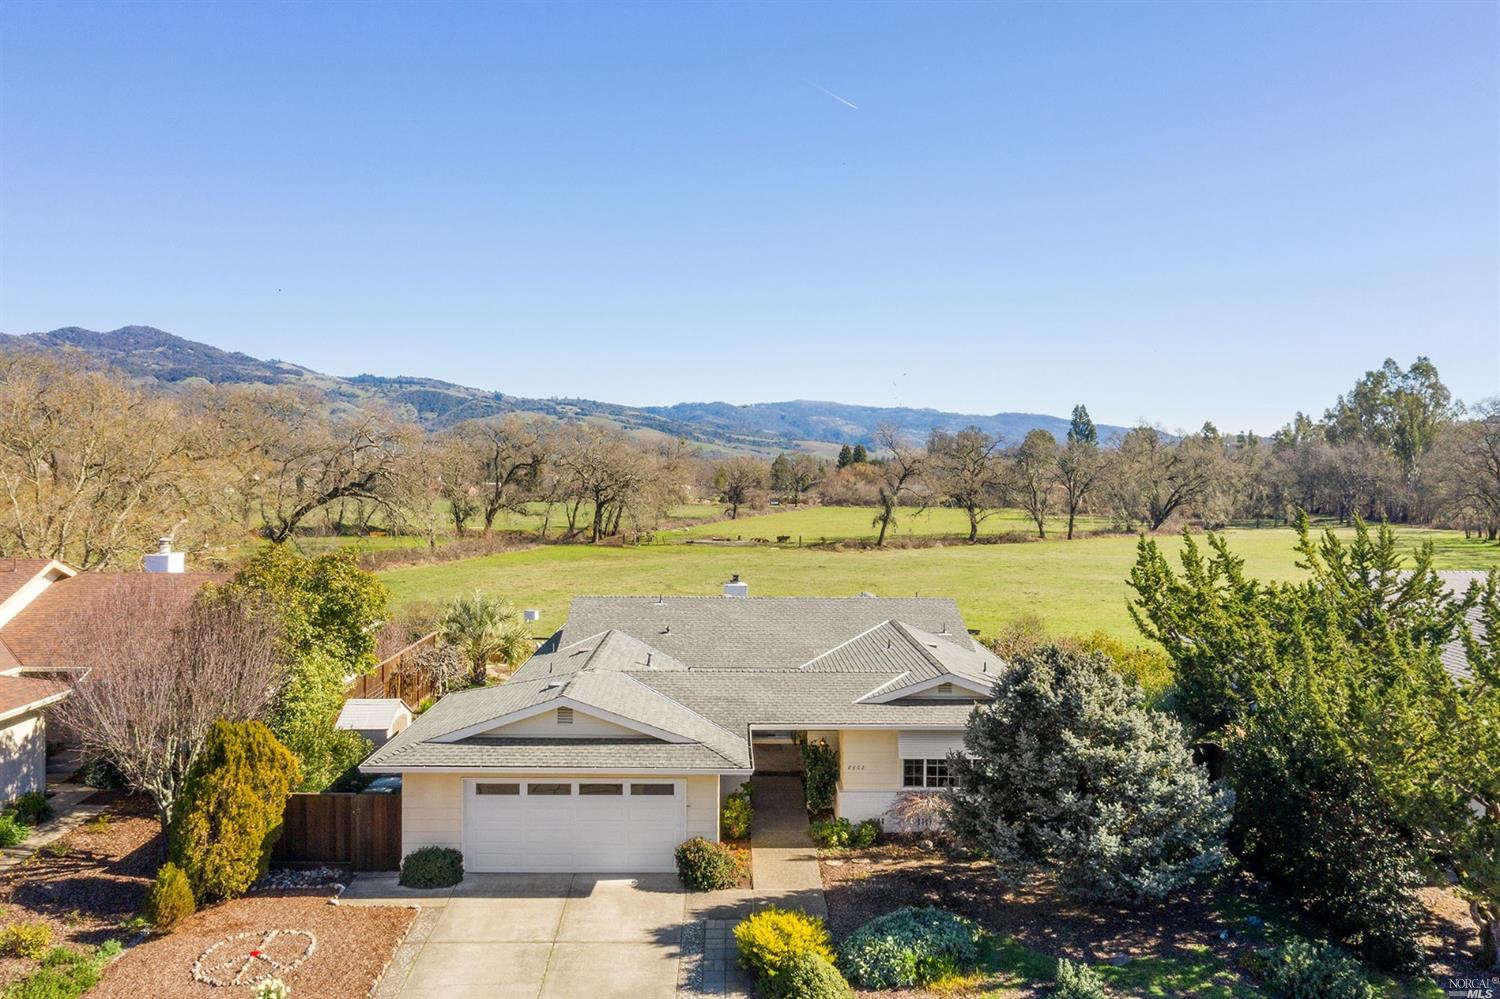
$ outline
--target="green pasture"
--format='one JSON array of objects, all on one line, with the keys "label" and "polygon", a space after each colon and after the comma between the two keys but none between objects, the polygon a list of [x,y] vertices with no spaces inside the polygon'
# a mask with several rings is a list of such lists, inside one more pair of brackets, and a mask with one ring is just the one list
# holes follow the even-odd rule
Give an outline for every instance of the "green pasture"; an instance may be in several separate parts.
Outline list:
[{"label": "green pasture", "polygon": [[[1037,615],[1057,635],[1102,630],[1128,639],[1137,637],[1126,608],[1129,591],[1125,580],[1135,558],[1134,536],[1102,536],[1071,541],[1054,540],[969,546],[961,543],[929,548],[843,551],[776,545],[657,544],[634,547],[557,545],[455,562],[390,570],[382,575],[397,601],[442,600],[472,589],[490,590],[543,613],[535,632],[546,635],[561,624],[572,596],[583,594],[718,594],[723,581],[736,572],[749,582],[752,595],[855,595],[865,590],[883,596],[949,596],[956,599],[970,626],[988,635],[1022,616]],[[1295,577],[1295,532],[1288,528],[1226,530],[1233,549],[1246,559],[1248,572],[1267,580]],[[1439,568],[1500,568],[1500,545],[1465,538],[1454,532],[1400,528],[1397,534],[1410,546],[1429,540],[1435,544]],[[1163,535],[1157,541],[1170,551],[1181,549],[1180,537]]]},{"label": "green pasture", "polygon": [[[823,541],[874,540],[878,535],[878,527],[873,523],[877,510],[871,507],[802,506],[781,508],[775,512],[748,514],[743,511],[738,519],[696,525],[683,529],[658,532],[661,540],[700,538],[760,539],[773,541],[780,536],[788,536],[793,543],[815,544]],[[967,537],[969,525],[964,511],[945,507],[924,509],[898,508],[896,522],[887,534],[887,539],[918,538],[949,536]],[[1033,535],[1036,527],[1028,515],[1017,509],[1001,509],[982,521],[980,527],[981,538],[1010,534]],[[1075,529],[1082,531],[1107,529],[1109,525],[1105,518],[1079,517]],[[1066,517],[1046,519],[1049,534],[1066,532]]]}]

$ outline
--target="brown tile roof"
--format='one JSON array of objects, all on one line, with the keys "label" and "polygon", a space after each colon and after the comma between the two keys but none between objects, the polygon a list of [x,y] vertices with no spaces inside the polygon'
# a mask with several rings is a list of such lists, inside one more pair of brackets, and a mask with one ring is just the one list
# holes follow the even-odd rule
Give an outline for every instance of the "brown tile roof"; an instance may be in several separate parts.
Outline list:
[{"label": "brown tile roof", "polygon": [[37,576],[52,560],[42,558],[0,557],[0,602],[6,600],[28,582]]},{"label": "brown tile roof", "polygon": [[0,652],[0,662],[12,657],[17,665],[28,667],[52,667],[77,665],[72,659],[75,635],[90,615],[104,612],[103,606],[121,584],[136,587],[159,587],[187,605],[205,583],[226,583],[232,576],[222,573],[83,572],[70,578],[53,583],[0,630],[0,639],[10,656]]},{"label": "brown tile roof", "polygon": [[43,701],[65,692],[69,689],[65,684],[55,681],[29,677],[0,675],[0,718],[22,710],[38,702]]}]

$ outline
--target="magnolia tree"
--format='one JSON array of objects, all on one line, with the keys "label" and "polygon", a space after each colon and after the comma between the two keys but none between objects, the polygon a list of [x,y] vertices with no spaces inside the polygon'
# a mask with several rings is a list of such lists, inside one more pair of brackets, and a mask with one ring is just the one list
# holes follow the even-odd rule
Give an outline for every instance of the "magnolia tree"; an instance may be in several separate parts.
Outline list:
[{"label": "magnolia tree", "polygon": [[63,721],[75,732],[86,750],[115,764],[129,786],[151,797],[165,833],[183,782],[214,722],[255,719],[267,712],[282,676],[277,653],[280,631],[275,617],[254,603],[207,592],[185,604],[181,592],[161,580],[123,575],[103,590],[77,639],[78,662],[88,670],[58,710]]},{"label": "magnolia tree", "polygon": [[960,841],[1017,874],[1053,870],[1068,891],[1085,898],[1121,901],[1159,898],[1197,878],[1218,871],[1224,863],[1223,834],[1229,820],[1233,795],[1210,784],[1205,773],[1194,764],[1180,725],[1165,714],[1145,707],[1140,689],[1116,672],[1107,657],[1048,646],[1023,653],[996,683],[993,701],[973,712],[965,736],[966,752],[949,760],[955,783],[949,801],[949,824]]}]

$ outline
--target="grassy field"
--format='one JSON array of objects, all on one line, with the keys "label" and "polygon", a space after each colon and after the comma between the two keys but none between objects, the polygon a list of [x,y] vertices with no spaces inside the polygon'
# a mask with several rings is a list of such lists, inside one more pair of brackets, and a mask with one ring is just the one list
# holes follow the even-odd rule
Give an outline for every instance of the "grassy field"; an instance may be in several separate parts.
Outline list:
[{"label": "grassy field", "polygon": [[[869,507],[812,507],[784,507],[780,511],[750,515],[743,513],[737,520],[726,520],[660,533],[662,541],[718,537],[772,540],[783,535],[810,545],[824,541],[875,539],[879,530],[872,523],[877,509]],[[960,509],[945,508],[898,510],[897,524],[888,532],[888,539],[952,536],[967,537],[969,527],[966,515]],[[1035,534],[1035,525],[1025,513],[1015,508],[996,511],[979,525],[981,537],[990,537],[1010,533]],[[1110,526],[1104,518],[1083,517],[1078,519],[1077,530],[1084,531],[1104,529]],[[1048,518],[1048,534],[1065,532],[1065,518]]]},{"label": "grassy field", "polygon": [[[1125,580],[1134,561],[1136,540],[1131,536],[1106,536],[1087,539],[971,546],[960,544],[920,549],[843,551],[776,546],[655,545],[635,547],[552,546],[450,563],[393,570],[382,574],[397,602],[444,599],[472,589],[490,590],[543,613],[535,633],[548,634],[562,622],[572,596],[583,594],[717,594],[730,573],[741,573],[755,595],[855,595],[865,590],[883,596],[931,595],[955,597],[969,624],[987,635],[1025,615],[1039,615],[1054,634],[1103,630],[1129,639],[1137,636],[1125,606],[1130,592]],[[1295,577],[1295,532],[1286,528],[1226,530],[1233,549],[1245,558],[1248,571],[1263,579]],[[1461,533],[1400,528],[1404,543],[1435,542],[1439,568],[1500,568],[1500,546],[1462,538]],[[1170,552],[1180,549],[1180,538],[1165,535],[1157,540]]]}]

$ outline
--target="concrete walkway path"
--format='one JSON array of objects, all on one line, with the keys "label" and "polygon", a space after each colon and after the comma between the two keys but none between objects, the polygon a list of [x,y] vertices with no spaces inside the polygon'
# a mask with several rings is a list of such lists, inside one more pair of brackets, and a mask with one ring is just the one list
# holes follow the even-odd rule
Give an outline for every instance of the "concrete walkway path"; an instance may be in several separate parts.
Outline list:
[{"label": "concrete walkway path", "polygon": [[751,834],[752,885],[756,891],[816,891],[821,895],[822,885],[816,849],[809,834],[809,824],[803,789],[799,778],[786,776],[758,776],[752,778],[752,798],[754,809]]},{"label": "concrete walkway path", "polygon": [[21,844],[15,847],[0,849],[0,870],[5,870],[23,862],[39,849],[62,837],[83,823],[109,810],[109,805],[92,803],[88,801],[98,790],[81,784],[61,783],[49,786],[49,801],[56,813],[53,818],[35,827]]}]

